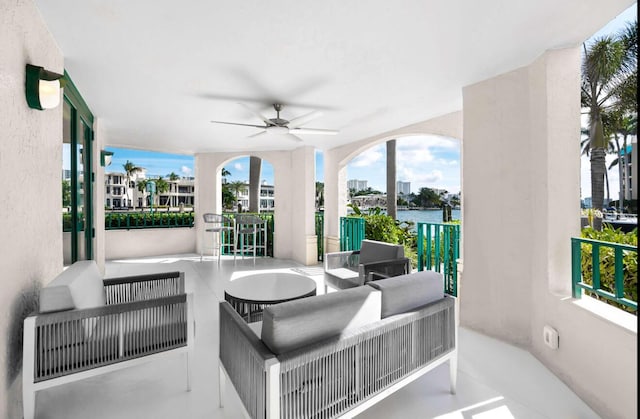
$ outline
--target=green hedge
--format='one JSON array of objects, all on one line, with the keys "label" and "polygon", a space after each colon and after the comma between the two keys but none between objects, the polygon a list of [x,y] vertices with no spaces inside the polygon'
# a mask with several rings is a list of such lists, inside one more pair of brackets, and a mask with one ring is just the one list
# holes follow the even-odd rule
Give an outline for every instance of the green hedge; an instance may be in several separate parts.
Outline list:
[{"label": "green hedge", "polygon": [[175,212],[127,212],[125,213],[109,213],[105,214],[105,230],[118,229],[157,228],[188,227],[193,227],[194,223],[194,212],[185,212],[181,213]]}]

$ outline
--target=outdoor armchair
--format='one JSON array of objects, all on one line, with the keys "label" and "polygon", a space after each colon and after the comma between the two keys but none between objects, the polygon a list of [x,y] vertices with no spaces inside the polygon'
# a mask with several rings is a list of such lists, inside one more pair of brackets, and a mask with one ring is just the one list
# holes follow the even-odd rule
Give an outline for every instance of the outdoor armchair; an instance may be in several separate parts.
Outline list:
[{"label": "outdoor armchair", "polygon": [[360,286],[372,280],[397,276],[410,273],[411,269],[410,260],[404,256],[404,246],[371,240],[362,240],[360,250],[326,253],[324,260],[324,269],[325,293],[329,285],[335,289],[345,289]]},{"label": "outdoor armchair", "polygon": [[194,329],[192,295],[185,293],[184,273],[173,272],[106,279],[102,280],[95,261],[81,261],[73,264],[40,291],[39,311],[24,319],[23,359],[23,406],[25,419],[35,418],[36,391],[123,368],[165,356],[171,353],[185,352],[187,356],[187,390],[190,390],[190,367],[189,358],[193,351]]}]

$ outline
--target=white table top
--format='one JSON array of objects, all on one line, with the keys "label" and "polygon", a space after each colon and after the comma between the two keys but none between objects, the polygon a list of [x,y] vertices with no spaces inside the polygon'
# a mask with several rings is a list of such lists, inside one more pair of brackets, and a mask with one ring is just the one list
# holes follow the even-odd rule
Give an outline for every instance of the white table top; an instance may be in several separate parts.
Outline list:
[{"label": "white table top", "polygon": [[316,282],[305,276],[293,273],[277,272],[266,273],[250,275],[233,280],[226,288],[224,292],[237,299],[252,301],[257,303],[264,302],[269,302],[281,300],[284,301],[301,297],[316,290]]}]

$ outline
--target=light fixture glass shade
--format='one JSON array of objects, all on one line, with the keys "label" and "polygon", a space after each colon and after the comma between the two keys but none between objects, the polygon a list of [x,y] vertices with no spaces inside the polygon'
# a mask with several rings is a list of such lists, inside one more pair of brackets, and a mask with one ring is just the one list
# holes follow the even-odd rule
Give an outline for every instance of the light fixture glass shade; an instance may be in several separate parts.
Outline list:
[{"label": "light fixture glass shade", "polygon": [[26,64],[26,73],[25,90],[27,102],[30,108],[41,110],[54,108],[58,106],[60,102],[60,90],[62,86],[62,81],[63,75],[46,70],[42,67]]},{"label": "light fixture glass shade", "polygon": [[47,81],[49,80],[39,80],[39,99],[42,109],[50,109],[54,108],[58,106],[60,102],[60,84],[59,80]]}]

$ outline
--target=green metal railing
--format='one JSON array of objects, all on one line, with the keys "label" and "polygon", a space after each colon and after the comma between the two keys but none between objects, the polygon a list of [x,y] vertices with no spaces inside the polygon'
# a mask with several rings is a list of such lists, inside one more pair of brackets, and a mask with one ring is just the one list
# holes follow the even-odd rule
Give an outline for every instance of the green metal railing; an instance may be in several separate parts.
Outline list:
[{"label": "green metal railing", "polygon": [[[256,216],[266,221],[267,227],[267,233],[266,256],[273,256],[274,215],[273,213],[242,213],[242,215],[251,215]],[[233,251],[232,251],[235,238],[233,234],[223,235],[223,255],[233,255]],[[238,213],[223,213],[224,216],[234,220]]]},{"label": "green metal railing", "polygon": [[[625,270],[623,261],[625,254],[631,256],[628,252],[635,252],[635,257],[637,261],[637,247],[623,244],[599,241],[591,239],[572,237],[571,241],[572,255],[572,293],[574,298],[581,298],[583,290],[591,292],[605,299],[626,306],[637,312],[637,302],[625,297]],[[609,259],[613,251],[614,278],[603,278],[601,268],[605,259]],[[590,264],[592,268],[590,281],[586,278],[582,268],[583,258],[590,258]],[[605,283],[613,283],[613,287],[606,287]]]},{"label": "green metal railing", "polygon": [[316,212],[315,215],[315,233],[317,237],[317,261],[323,261],[324,249],[324,214],[321,212]]},{"label": "green metal railing", "polygon": [[418,248],[418,270],[433,270],[443,273],[445,284],[445,292],[453,296],[457,296],[457,270],[456,261],[459,257],[460,251],[460,224],[432,223],[417,223],[417,230],[418,236],[417,240]]},{"label": "green metal railing", "polygon": [[340,251],[360,250],[362,240],[365,239],[365,222],[364,218],[354,217],[340,217]]}]

